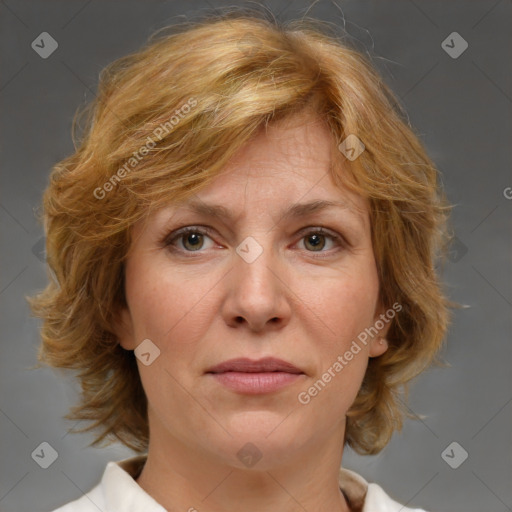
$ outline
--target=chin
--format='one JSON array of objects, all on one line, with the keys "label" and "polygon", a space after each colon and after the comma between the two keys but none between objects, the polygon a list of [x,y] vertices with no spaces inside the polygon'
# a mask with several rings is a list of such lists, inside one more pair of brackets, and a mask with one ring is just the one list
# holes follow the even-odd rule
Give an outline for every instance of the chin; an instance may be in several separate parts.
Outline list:
[{"label": "chin", "polygon": [[282,464],[293,458],[300,450],[305,448],[314,435],[303,421],[292,415],[288,416],[289,411],[277,413],[263,410],[236,413],[222,422],[231,436],[222,436],[217,447],[224,458],[228,454],[233,455],[227,459],[227,464],[244,469],[267,470]]}]

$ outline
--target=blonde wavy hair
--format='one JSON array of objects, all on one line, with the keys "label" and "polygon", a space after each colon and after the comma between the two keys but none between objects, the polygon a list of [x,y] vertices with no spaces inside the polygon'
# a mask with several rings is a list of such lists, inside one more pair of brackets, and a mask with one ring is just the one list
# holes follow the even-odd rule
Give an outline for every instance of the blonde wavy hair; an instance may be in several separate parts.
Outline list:
[{"label": "blonde wavy hair", "polygon": [[[75,137],[75,152],[54,166],[42,200],[49,282],[44,291],[27,298],[34,314],[43,319],[38,362],[76,371],[81,384],[81,400],[65,418],[88,421],[87,426],[74,432],[95,430],[93,445],[118,441],[140,453],[148,449],[147,400],[140,381],[134,352],[122,349],[112,329],[114,316],[126,304],[124,290],[124,263],[131,244],[131,227],[140,219],[164,205],[189,198],[217,177],[231,157],[265,125],[309,108],[326,121],[332,136],[333,153],[332,174],[334,181],[369,199],[373,247],[379,275],[381,303],[387,308],[397,301],[403,308],[392,321],[388,333],[389,348],[381,357],[371,358],[360,391],[347,415],[345,442],[360,454],[376,454],[387,444],[394,430],[401,430],[404,416],[413,416],[406,407],[407,383],[437,359],[448,326],[450,303],[443,294],[435,266],[445,252],[448,235],[447,222],[449,206],[441,189],[438,172],[409,124],[401,106],[365,56],[341,39],[328,24],[306,18],[281,24],[266,13],[238,9],[160,30],[140,51],[118,59],[101,72],[97,96],[90,106],[81,138]],[[352,162],[336,148],[351,133],[364,142],[365,150]]]}]

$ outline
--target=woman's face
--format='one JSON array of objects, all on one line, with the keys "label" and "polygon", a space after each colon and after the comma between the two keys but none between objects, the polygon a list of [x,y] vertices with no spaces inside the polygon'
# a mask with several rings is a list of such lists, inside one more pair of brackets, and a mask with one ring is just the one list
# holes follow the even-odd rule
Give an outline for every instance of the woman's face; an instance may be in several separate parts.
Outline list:
[{"label": "woman's face", "polygon": [[371,241],[367,203],[363,199],[335,186],[330,177],[329,132],[317,118],[306,123],[270,125],[239,152],[216,180],[185,203],[162,209],[134,227],[132,248],[126,263],[126,293],[128,308],[123,311],[117,328],[122,347],[136,352],[141,381],[148,399],[151,443],[170,450],[184,447],[203,457],[239,467],[250,467],[260,456],[259,469],[290,461],[322,446],[342,447],[346,415],[358,392],[370,357],[382,354],[388,345],[361,335],[379,319],[378,278]]}]

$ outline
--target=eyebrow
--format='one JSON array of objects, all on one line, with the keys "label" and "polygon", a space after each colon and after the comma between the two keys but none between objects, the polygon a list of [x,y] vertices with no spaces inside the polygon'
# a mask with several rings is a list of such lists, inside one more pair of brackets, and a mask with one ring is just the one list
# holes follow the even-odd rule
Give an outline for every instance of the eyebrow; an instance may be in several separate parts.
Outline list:
[{"label": "eyebrow", "polygon": [[[349,210],[355,218],[364,223],[364,218],[362,212],[351,207],[347,202],[341,201],[319,200],[303,203],[297,203],[292,205],[281,213],[280,220],[290,220],[299,218],[321,212],[327,209],[334,208],[341,208],[345,210]],[[209,217],[233,221],[235,216],[233,212],[227,208],[221,205],[209,204],[202,201],[191,201],[183,206],[195,213]]]}]

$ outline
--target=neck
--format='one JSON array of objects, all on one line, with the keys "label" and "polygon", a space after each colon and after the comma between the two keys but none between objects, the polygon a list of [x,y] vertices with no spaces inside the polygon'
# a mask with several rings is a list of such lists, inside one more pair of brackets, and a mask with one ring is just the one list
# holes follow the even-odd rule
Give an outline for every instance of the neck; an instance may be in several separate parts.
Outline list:
[{"label": "neck", "polygon": [[266,511],[293,512],[304,510],[311,512],[323,511],[350,512],[350,508],[338,484],[338,479],[342,453],[343,432],[332,432],[331,439],[318,441],[294,456],[278,456],[275,461],[266,457],[266,465],[263,459],[250,468],[241,468],[220,457],[197,450],[167,435],[164,442],[158,441],[164,438],[151,432],[147,461],[136,482],[168,511],[231,512],[243,508],[244,512],[257,512]]}]

